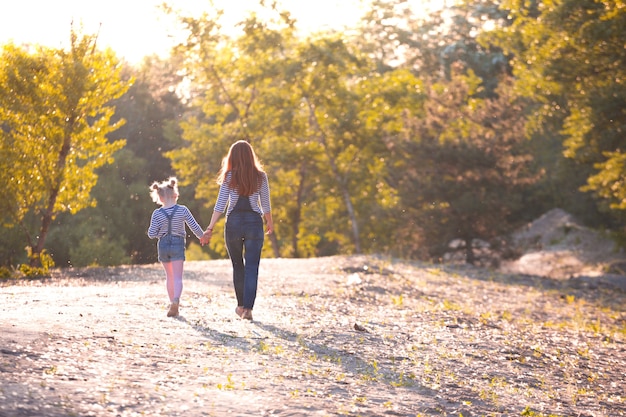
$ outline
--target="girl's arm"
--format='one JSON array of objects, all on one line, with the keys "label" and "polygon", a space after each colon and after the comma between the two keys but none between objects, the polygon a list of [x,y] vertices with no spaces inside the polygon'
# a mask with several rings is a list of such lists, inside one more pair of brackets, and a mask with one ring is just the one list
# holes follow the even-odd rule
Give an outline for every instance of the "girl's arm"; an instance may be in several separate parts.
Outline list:
[{"label": "girl's arm", "polygon": [[157,215],[158,210],[156,210],[152,212],[149,228],[147,232],[148,238],[153,239],[157,237],[160,228],[159,223],[156,218],[156,213]]},{"label": "girl's arm", "polygon": [[185,221],[191,230],[198,239],[201,239],[203,235],[203,230],[196,220],[193,215],[188,208],[185,207]]}]

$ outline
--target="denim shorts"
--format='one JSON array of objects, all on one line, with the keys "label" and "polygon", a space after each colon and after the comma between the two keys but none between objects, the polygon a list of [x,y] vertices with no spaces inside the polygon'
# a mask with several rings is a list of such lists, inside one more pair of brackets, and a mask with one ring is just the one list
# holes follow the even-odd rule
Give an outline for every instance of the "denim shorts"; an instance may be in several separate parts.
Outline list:
[{"label": "denim shorts", "polygon": [[173,235],[167,235],[159,238],[157,245],[158,253],[158,261],[163,262],[169,262],[179,260],[185,260],[185,237]]}]

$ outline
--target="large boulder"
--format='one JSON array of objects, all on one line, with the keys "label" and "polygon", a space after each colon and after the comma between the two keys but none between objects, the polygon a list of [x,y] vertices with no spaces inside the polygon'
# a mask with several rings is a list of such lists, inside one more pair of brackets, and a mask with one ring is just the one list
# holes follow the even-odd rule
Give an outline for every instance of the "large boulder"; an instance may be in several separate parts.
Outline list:
[{"label": "large boulder", "polygon": [[582,276],[597,276],[605,274],[610,271],[612,265],[624,264],[626,257],[624,252],[607,233],[586,227],[576,220],[572,215],[561,209],[557,208],[549,211],[534,221],[517,231],[512,236],[511,243],[517,252],[523,254],[518,259],[502,261],[500,267],[502,272],[520,273],[544,276],[554,278],[570,278]]}]

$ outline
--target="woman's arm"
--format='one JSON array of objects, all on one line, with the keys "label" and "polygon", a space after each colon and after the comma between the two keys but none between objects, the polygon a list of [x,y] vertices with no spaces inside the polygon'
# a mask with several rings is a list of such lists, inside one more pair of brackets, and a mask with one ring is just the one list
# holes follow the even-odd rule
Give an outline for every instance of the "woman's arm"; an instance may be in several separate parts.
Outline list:
[{"label": "woman's arm", "polygon": [[262,213],[271,213],[270,192],[268,179],[266,173],[263,173],[263,179],[260,186],[259,191],[259,197]]},{"label": "woman's arm", "polygon": [[263,173],[264,177],[259,190],[259,198],[266,223],[266,233],[269,234],[273,233],[274,228],[273,224],[273,220],[271,212],[270,194],[269,183],[266,173]]},{"label": "woman's arm", "polygon": [[209,225],[202,236],[200,240],[201,245],[203,245],[207,244],[210,240],[212,236],[213,229],[216,223],[219,218],[223,213],[216,211],[214,211],[210,222]]}]

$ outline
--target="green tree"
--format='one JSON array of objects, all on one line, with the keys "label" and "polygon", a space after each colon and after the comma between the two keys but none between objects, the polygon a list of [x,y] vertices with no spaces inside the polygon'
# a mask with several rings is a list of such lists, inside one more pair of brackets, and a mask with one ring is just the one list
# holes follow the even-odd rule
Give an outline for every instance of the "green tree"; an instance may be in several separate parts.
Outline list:
[{"label": "green tree", "polygon": [[[258,139],[266,127],[260,120],[253,120],[250,115],[259,95],[255,79],[246,72],[246,66],[254,62],[254,57],[262,55],[262,48],[253,56],[244,55],[241,60],[236,60],[233,42],[220,32],[218,20],[221,13],[217,12],[217,19],[211,19],[206,15],[198,17],[180,17],[182,24],[189,33],[188,40],[177,48],[176,54],[185,58],[186,78],[190,80],[189,99],[192,107],[188,110],[180,124],[182,139],[176,148],[164,153],[170,160],[173,167],[183,186],[195,184],[196,197],[207,201],[209,205],[213,203],[217,194],[217,186],[215,179],[220,168],[221,160],[233,142],[246,137],[255,147],[261,158],[265,158],[265,153],[260,147]],[[217,238],[211,242],[211,249],[225,255],[225,247]],[[270,178],[273,193],[277,192],[276,183]],[[273,247],[275,252],[279,250],[275,239]],[[273,238],[281,232],[277,230]]]},{"label": "green tree", "polygon": [[366,189],[368,194],[377,196],[375,201],[365,199],[359,209],[365,219],[364,237],[369,243],[369,249],[378,252],[392,253],[399,256],[417,256],[423,243],[420,239],[420,232],[414,225],[413,211],[406,206],[407,198],[401,194],[405,192],[420,193],[418,189],[408,189],[405,180],[415,167],[413,149],[402,145],[412,140],[415,134],[415,120],[422,120],[425,116],[424,106],[426,98],[426,90],[423,82],[407,69],[396,69],[382,74],[373,74],[361,84],[363,100],[359,116],[362,126],[360,134],[367,138],[373,150],[373,158],[366,164],[368,172],[361,175],[374,175],[370,189]]},{"label": "green tree", "polygon": [[578,163],[578,169],[589,173],[584,191],[592,192],[612,210],[623,211],[626,207],[623,184],[626,173],[623,162],[625,141],[623,132],[626,125],[626,87],[624,83],[626,76],[626,30],[626,5],[622,0],[599,2],[591,0],[572,0],[527,2],[519,0],[502,1],[501,8],[508,10],[512,25],[484,35],[485,41],[499,46],[512,56],[517,93],[532,99],[536,103],[529,125],[530,131],[563,136],[564,155]]},{"label": "green tree", "polygon": [[186,108],[179,89],[184,77],[179,73],[181,64],[175,55],[165,59],[151,56],[146,58],[137,66],[124,66],[123,71],[124,78],[132,78],[134,81],[125,94],[113,102],[116,111],[112,121],[125,120],[124,125],[107,136],[113,141],[125,138],[126,148],[134,153],[135,157],[142,159],[146,162],[143,174],[133,178],[147,183],[154,180],[163,180],[174,173],[169,160],[163,154],[180,145],[180,131],[178,125]]},{"label": "green tree", "polygon": [[414,135],[398,143],[405,160],[396,172],[401,188],[402,205],[407,208],[432,256],[438,258],[447,250],[447,244],[456,237],[464,242],[467,263],[475,263],[473,243],[476,239],[490,240],[509,232],[516,224],[510,215],[521,206],[520,191],[537,181],[540,173],[530,170],[532,158],[525,146],[524,119],[518,116],[523,113],[524,102],[512,95],[511,78],[501,80],[495,98],[481,98],[482,82],[472,73],[453,77],[451,82],[435,84],[429,88],[426,103],[426,116],[414,121]]},{"label": "green tree", "polygon": [[[522,167],[532,172],[529,144],[524,142],[521,127],[525,116],[524,107],[515,102],[507,90],[497,93],[499,81],[506,80],[505,89],[511,87],[507,59],[497,46],[479,44],[475,35],[495,26],[507,27],[506,11],[498,9],[496,1],[470,1],[436,11],[426,18],[416,18],[404,0],[376,0],[364,17],[357,44],[376,61],[379,72],[392,71],[397,73],[399,68],[405,68],[420,78],[419,82],[412,82],[422,90],[414,102],[393,105],[388,94],[382,106],[371,106],[372,120],[386,112],[394,124],[384,128],[384,139],[391,154],[387,162],[391,186],[396,189],[400,201],[385,222],[405,244],[395,247],[394,252],[401,256],[440,256],[450,240],[461,236],[469,242],[478,237],[486,239],[508,230],[522,212],[523,192],[530,193],[529,188],[519,186],[523,181],[527,186],[538,178],[530,174],[514,173]],[[425,91],[429,91],[427,114],[421,108]],[[473,263],[473,253],[469,243],[466,259]],[[518,113],[504,112],[506,106],[512,106]],[[485,108],[493,112],[493,120],[487,117]],[[466,77],[458,76],[465,73],[473,75]],[[446,170],[457,173],[447,175]]]},{"label": "green tree", "polygon": [[145,236],[150,214],[155,206],[148,196],[148,189],[145,178],[148,162],[136,157],[131,150],[124,148],[114,154],[115,161],[111,164],[100,167],[97,172],[99,178],[91,193],[97,204],[92,207],[88,207],[75,214],[61,213],[56,219],[48,239],[49,250],[58,265],[79,267],[90,266],[105,266],[156,261],[154,243]]},{"label": "green tree", "polygon": [[[5,225],[19,225],[25,234],[28,246],[32,248],[31,262],[36,263],[44,247],[50,226],[57,215],[63,212],[75,213],[94,204],[90,191],[97,181],[96,168],[112,162],[112,153],[124,146],[124,140],[119,140],[112,143],[107,140],[107,134],[121,125],[122,121],[114,124],[110,123],[115,108],[109,102],[125,93],[129,83],[120,77],[121,68],[112,51],[97,50],[94,36],[80,36],[72,30],[70,50],[39,48],[33,51],[10,44],[4,47],[0,59],[0,119],[2,126],[0,133],[0,154],[7,168],[0,173],[0,178],[7,188],[6,198],[2,201]],[[36,232],[27,222],[30,213],[37,217],[39,225]]]},{"label": "green tree", "polygon": [[439,79],[445,77],[445,70],[448,65],[445,49],[458,40],[456,27],[449,24],[450,7],[439,10],[429,10],[428,3],[419,13],[415,13],[414,6],[407,0],[372,0],[356,29],[357,36],[352,40],[362,52],[370,57],[376,64],[377,71],[381,73],[401,67],[410,70],[423,79]]},{"label": "green tree", "polygon": [[[263,158],[272,178],[272,194],[276,202],[277,236],[281,236],[282,245],[275,255],[304,256],[362,252],[385,246],[394,238],[383,229],[385,213],[394,202],[394,193],[387,183],[386,148],[379,125],[363,122],[375,95],[379,109],[384,109],[385,90],[412,94],[415,90],[415,80],[407,81],[405,86],[397,88],[398,79],[409,74],[380,77],[374,61],[362,53],[358,46],[333,33],[319,33],[306,39],[296,37],[295,24],[287,12],[277,12],[275,20],[262,21],[252,14],[241,23],[242,34],[232,39],[221,34],[216,20],[183,19],[190,34],[189,41],[180,49],[188,56],[189,74],[194,81],[195,91],[203,91],[196,107],[202,111],[193,114],[182,124],[187,145],[169,153],[177,172],[199,184],[198,195],[213,201],[216,190],[214,182],[206,179],[207,170],[217,172],[221,158],[232,141],[244,137],[253,144]],[[379,87],[379,82],[389,83],[388,87]]]},{"label": "green tree", "polygon": [[[302,209],[306,190],[310,191],[316,162],[314,145],[300,140],[305,134],[305,124],[297,111],[298,90],[280,76],[293,70],[285,64],[284,51],[293,51],[296,40],[288,15],[283,15],[285,24],[273,29],[274,22],[264,23],[252,16],[242,23],[243,35],[232,40],[221,33],[217,21],[209,19],[186,18],[182,19],[190,33],[189,41],[180,48],[188,58],[188,75],[193,81],[193,95],[196,111],[188,113],[188,118],[182,124],[186,145],[168,153],[174,167],[181,176],[197,184],[197,195],[212,204],[217,193],[217,186],[214,180],[223,157],[234,140],[245,138],[252,143],[269,173],[273,200],[286,203],[273,207],[277,228],[271,237],[274,256],[280,256],[283,238],[292,242],[292,249],[286,251],[292,256],[300,256],[316,239],[304,238],[306,249],[300,248],[301,235],[298,225],[302,216]],[[225,252],[222,243],[215,239],[210,245],[219,252]],[[279,219],[289,219],[286,223]]]},{"label": "green tree", "polygon": [[[49,236],[47,245],[56,262],[61,265],[83,266],[92,265],[117,265],[127,263],[139,264],[156,262],[155,242],[146,236],[150,215],[156,206],[149,197],[148,187],[152,181],[165,179],[174,173],[169,160],[162,154],[177,146],[180,141],[177,125],[185,107],[176,90],[181,80],[175,58],[167,59],[147,57],[139,66],[125,66],[122,71],[123,77],[135,79],[133,84],[122,97],[113,101],[115,108],[114,121],[125,119],[124,125],[107,136],[111,142],[126,137],[126,146],[114,154],[114,162],[97,169],[98,182],[91,191],[97,203],[94,207],[89,207],[75,214],[63,213],[54,221],[54,229]],[[181,189],[181,202],[189,206],[201,223],[200,203],[193,199],[193,186]],[[89,236],[89,242],[82,241]]]},{"label": "green tree", "polygon": [[499,48],[492,45],[481,45],[476,38],[476,34],[493,25],[503,26],[507,24],[506,13],[498,8],[498,3],[490,0],[471,1],[433,10],[426,15],[417,15],[407,0],[373,0],[363,18],[354,41],[364,53],[370,56],[377,64],[378,73],[400,68],[408,69],[422,79],[432,83],[450,78],[453,72],[464,72],[470,69],[483,80],[483,94],[492,94],[497,85],[499,75],[509,70],[507,59]]},{"label": "green tree", "polygon": [[[113,210],[121,218],[114,218],[114,223],[117,227],[111,230],[114,236],[123,237],[126,243],[124,247],[126,256],[130,256],[133,263],[156,262],[156,253],[153,241],[147,238],[146,233],[151,212],[156,207],[149,197],[148,186],[154,181],[159,181],[175,174],[169,159],[165,157],[165,153],[181,145],[181,131],[178,125],[186,108],[179,86],[182,82],[179,59],[175,56],[164,59],[153,57],[146,57],[140,65],[124,68],[125,75],[134,79],[133,84],[124,95],[114,102],[116,109],[114,120],[123,119],[127,122],[119,129],[109,135],[109,140],[127,139],[123,158],[108,167],[102,167],[101,173],[121,200],[120,205],[125,206],[124,211]],[[200,222],[203,218],[199,214],[202,204],[192,199],[195,189],[190,183],[181,189],[181,202],[189,207]],[[97,199],[107,207],[114,201],[103,192],[99,192]]]}]

